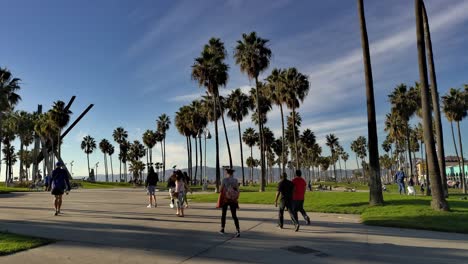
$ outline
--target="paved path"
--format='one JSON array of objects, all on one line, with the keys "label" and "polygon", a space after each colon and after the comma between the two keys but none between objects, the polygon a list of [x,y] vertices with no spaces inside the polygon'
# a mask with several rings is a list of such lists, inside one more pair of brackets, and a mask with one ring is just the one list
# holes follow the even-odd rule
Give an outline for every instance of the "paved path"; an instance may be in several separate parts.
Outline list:
[{"label": "paved path", "polygon": [[[218,235],[220,212],[211,204],[191,204],[184,218],[175,217],[175,211],[169,208],[165,193],[159,195],[159,208],[147,209],[144,190],[126,189],[110,189],[105,190],[78,190],[65,197],[63,215],[55,216],[50,208],[52,197],[47,193],[20,193],[0,195],[0,230],[57,239],[57,243],[8,256],[0,257],[0,264],[73,263],[83,264],[150,263],[313,263],[468,263],[468,235],[366,226],[359,223],[359,217],[354,215],[311,214],[312,222],[311,226],[301,226],[300,232],[295,233],[290,225],[283,230],[276,229],[276,211],[272,206],[252,205],[242,205],[239,214],[242,232],[240,238],[232,238],[234,231],[232,219],[227,219],[227,235]],[[286,248],[298,246],[315,251],[308,254],[294,253]]]}]

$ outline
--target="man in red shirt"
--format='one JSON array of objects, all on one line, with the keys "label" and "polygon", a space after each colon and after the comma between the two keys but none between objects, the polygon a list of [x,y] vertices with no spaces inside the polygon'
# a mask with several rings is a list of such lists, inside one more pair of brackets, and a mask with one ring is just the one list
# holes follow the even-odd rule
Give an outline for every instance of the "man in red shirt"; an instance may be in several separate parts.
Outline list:
[{"label": "man in red shirt", "polygon": [[[296,170],[296,175],[292,182],[294,184],[293,201],[293,207],[295,219],[298,219],[298,212],[300,211],[309,226],[310,223],[310,219],[306,213],[303,207],[304,202],[304,198],[307,185],[306,181],[302,178],[302,174],[301,170]],[[299,224],[297,224],[296,227],[295,231],[297,232],[299,229]]]}]

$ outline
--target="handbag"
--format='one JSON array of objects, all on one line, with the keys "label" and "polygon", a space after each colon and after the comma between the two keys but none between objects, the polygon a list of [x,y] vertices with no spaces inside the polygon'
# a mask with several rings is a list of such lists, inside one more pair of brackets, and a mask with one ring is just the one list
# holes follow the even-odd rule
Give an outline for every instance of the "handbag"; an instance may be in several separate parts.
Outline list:
[{"label": "handbag", "polygon": [[178,192],[174,192],[173,195],[174,198],[178,198],[179,197],[179,193]]}]

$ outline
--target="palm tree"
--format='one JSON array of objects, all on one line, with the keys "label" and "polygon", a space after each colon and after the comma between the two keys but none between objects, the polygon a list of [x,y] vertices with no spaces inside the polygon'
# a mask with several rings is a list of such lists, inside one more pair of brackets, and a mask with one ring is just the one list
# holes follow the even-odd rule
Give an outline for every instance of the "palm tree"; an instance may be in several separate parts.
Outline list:
[{"label": "palm tree", "polygon": [[192,128],[195,142],[196,150],[196,161],[195,180],[194,178],[196,184],[197,180],[197,169],[198,165],[197,158],[198,160],[197,147],[197,137],[198,139],[198,143],[200,154],[200,185],[202,180],[203,170],[202,161],[203,159],[201,138],[208,124],[207,112],[202,101],[196,100],[191,103],[190,107],[192,108],[193,113],[192,124]]},{"label": "palm tree", "polygon": [[105,169],[106,181],[107,183],[109,181],[108,172],[107,159],[107,155],[110,144],[110,142],[106,139],[102,139],[99,144],[99,147],[104,156],[104,165]]},{"label": "palm tree", "polygon": [[345,178],[348,179],[347,174],[347,170],[346,163],[349,158],[349,154],[346,152],[342,152],[341,154],[341,158],[344,162],[345,170]]},{"label": "palm tree", "polygon": [[145,164],[142,162],[138,160],[132,160],[130,164],[129,169],[132,174],[134,179],[133,183],[136,185],[136,183],[140,178],[142,173],[145,169]]},{"label": "palm tree", "polygon": [[[446,96],[442,96],[443,110],[448,121],[451,123],[452,135],[455,147],[456,154],[458,158],[459,162],[459,167],[461,171],[462,180],[461,181],[464,193],[466,194],[467,191],[465,175],[463,149],[461,135],[460,127],[460,123],[467,115],[467,108],[466,99],[461,89],[457,89],[451,88]],[[453,126],[453,122],[457,123],[458,132],[458,136],[460,151],[460,156],[458,156],[457,146],[456,146],[454,133]]]},{"label": "palm tree", "polygon": [[114,155],[115,150],[114,146],[109,142],[108,149],[107,148],[107,153],[109,156],[111,167],[110,165],[111,171],[112,182],[114,182],[113,168],[112,157],[113,153]]},{"label": "palm tree", "polygon": [[[200,57],[196,58],[192,68],[192,79],[198,81],[199,86],[204,86],[213,101],[212,107],[213,107],[215,130],[216,158],[216,192],[219,192],[220,178],[221,177],[219,155],[219,144],[218,119],[216,108],[220,109],[219,102],[219,86],[225,86],[228,78],[228,65],[224,63],[227,53],[224,47],[224,43],[218,38],[211,38],[208,44],[205,45]],[[229,147],[228,146],[229,155],[231,155]],[[232,157],[230,160],[232,165]]]},{"label": "palm tree", "polygon": [[163,181],[165,181],[165,177],[166,159],[166,135],[171,123],[170,118],[165,114],[163,114],[157,118],[157,131],[161,134],[162,140],[161,142],[162,146],[161,145],[162,151],[162,156],[163,170],[162,175]]},{"label": "palm tree", "polygon": [[[312,149],[313,147],[316,143],[316,137],[314,133],[309,129],[305,129],[300,137],[300,141],[303,147],[305,152],[303,155],[307,157],[306,161],[308,166],[307,165],[309,173],[310,172],[310,168],[312,164],[313,160],[313,153]],[[309,176],[309,181],[310,179],[310,174]]]},{"label": "palm tree", "polygon": [[[0,128],[2,125],[3,117],[5,113],[13,111],[13,110],[16,105],[21,99],[20,95],[17,93],[20,89],[20,83],[21,79],[13,77],[10,71],[5,68],[0,68]],[[1,151],[0,153],[0,173],[1,171]],[[0,141],[0,147],[1,148],[2,141],[1,139]],[[2,136],[0,130],[0,139]]]},{"label": "palm tree", "polygon": [[[93,152],[96,147],[96,143],[94,139],[90,136],[89,135],[84,137],[81,143],[81,148],[85,153],[87,155],[88,171],[88,176],[92,175],[89,173],[91,172],[89,160],[89,154],[93,153]],[[91,179],[91,181],[95,181],[97,179]]]},{"label": "palm tree", "polygon": [[287,118],[287,128],[285,132],[286,138],[290,146],[291,160],[293,160],[293,153],[295,154],[294,156],[294,160],[298,161],[300,159],[299,158],[294,151],[295,141],[296,138],[298,138],[300,134],[299,129],[302,123],[302,118],[300,114],[296,112],[294,119],[293,118],[293,113],[291,112]]},{"label": "palm tree", "polygon": [[67,126],[70,120],[70,116],[72,113],[66,106],[64,102],[59,100],[59,101],[54,102],[52,109],[50,111],[49,110],[51,119],[54,121],[59,129],[57,137],[57,141],[56,145],[58,152],[58,156],[61,157],[61,132],[63,128]]},{"label": "palm tree", "polygon": [[390,103],[392,104],[392,112],[400,118],[404,128],[406,139],[408,153],[408,157],[410,166],[410,174],[413,175],[413,170],[411,154],[410,153],[411,149],[410,130],[409,121],[411,117],[415,114],[418,107],[418,97],[415,88],[411,87],[410,86],[409,90],[405,84],[399,84],[389,96]]},{"label": "palm tree", "polygon": [[365,17],[363,0],[358,0],[358,9],[360,21],[361,36],[363,55],[363,59],[366,83],[367,110],[368,116],[368,127],[369,149],[370,175],[369,179],[370,193],[369,205],[383,205],[384,200],[383,199],[380,172],[378,146],[378,142],[376,118],[373,82],[371,62],[368,39]]},{"label": "palm tree", "polygon": [[17,119],[17,133],[19,137],[20,141],[20,148],[19,152],[23,154],[23,155],[19,155],[20,161],[20,180],[22,180],[25,172],[23,164],[24,159],[28,157],[27,155],[24,155],[24,149],[25,147],[27,151],[28,146],[33,143],[32,142],[34,138],[33,132],[34,126],[32,115],[25,111],[20,111],[16,113]]},{"label": "palm tree", "polygon": [[152,150],[155,145],[156,145],[157,141],[157,137],[156,132],[155,132],[151,130],[146,130],[143,135],[142,140],[144,144],[147,148],[147,164],[152,164]]},{"label": "palm tree", "polygon": [[[309,84],[308,77],[299,72],[298,72],[296,68],[288,68],[284,73],[283,79],[285,87],[285,102],[287,107],[292,110],[292,117],[293,123],[295,123],[296,115],[296,109],[299,108],[301,102],[303,102],[308,93],[310,85]],[[293,131],[295,150],[296,157],[298,157],[298,152],[297,141],[296,137],[295,126],[293,126]],[[296,168],[300,168],[299,163],[299,159],[296,158]]]},{"label": "palm tree", "polygon": [[441,178],[446,198],[448,196],[448,191],[445,158],[444,142],[439,100],[439,95],[437,85],[437,80],[435,70],[433,55],[432,44],[429,25],[428,18],[424,2],[422,2],[422,7],[424,26],[424,33],[429,66],[430,84],[431,93],[434,116],[435,127],[437,139],[436,140],[438,155],[438,159]]},{"label": "palm tree", "polygon": [[192,114],[192,110],[190,106],[182,106],[176,114],[175,119],[175,125],[180,134],[186,137],[187,151],[187,167],[190,174],[191,164],[191,149],[190,136],[192,135],[191,126]]},{"label": "palm tree", "polygon": [[124,157],[123,150],[124,145],[122,144],[127,141],[128,136],[128,132],[122,127],[117,127],[113,132],[113,138],[116,143],[119,144],[119,155],[120,169],[119,167],[120,180],[122,180],[122,163],[123,159],[122,158]]},{"label": "palm tree", "polygon": [[231,93],[227,99],[227,110],[228,108],[227,114],[231,119],[232,121],[237,122],[239,138],[240,150],[241,159],[242,175],[242,183],[244,187],[245,185],[244,163],[243,154],[243,147],[241,135],[241,129],[240,122],[242,122],[245,116],[248,116],[249,108],[252,104],[251,99],[238,88]]},{"label": "palm tree", "polygon": [[285,160],[284,159],[285,141],[284,142],[285,136],[285,129],[284,120],[283,105],[285,102],[284,92],[285,86],[283,80],[284,70],[275,68],[267,78],[266,80],[268,89],[270,92],[270,97],[272,101],[275,105],[279,106],[280,110],[282,126],[282,143],[281,150],[282,148],[281,157],[281,173],[284,173]]},{"label": "palm tree", "polygon": [[[250,147],[250,153],[251,151],[250,159],[253,160],[253,147],[259,140],[259,134],[252,128],[247,128],[244,132],[242,138],[243,142],[248,146]],[[252,181],[253,178],[253,167],[248,166],[251,168],[250,177]]]},{"label": "palm tree", "polygon": [[337,181],[336,168],[335,163],[336,165],[336,160],[337,156],[336,149],[338,147],[339,143],[338,138],[333,134],[328,134],[330,135],[326,135],[326,145],[330,148],[331,154],[331,161],[333,164],[333,168],[335,181]]},{"label": "palm tree", "polygon": [[441,178],[437,175],[440,171],[435,146],[434,137],[432,131],[432,117],[429,96],[425,47],[422,13],[422,0],[415,0],[416,33],[417,39],[418,58],[419,66],[419,72],[421,88],[421,100],[423,119],[424,141],[426,145],[427,160],[431,182],[432,199],[431,206],[434,210],[449,211],[449,206],[445,199],[441,181]]},{"label": "palm tree", "polygon": [[[365,160],[366,155],[367,157],[367,141],[365,137],[361,136],[358,137],[358,138],[351,143],[351,150],[356,153],[356,159],[358,170],[359,168],[358,158],[361,159],[361,163],[363,163]],[[365,176],[365,171],[363,166],[362,169],[362,175]]]},{"label": "palm tree", "polygon": [[[260,109],[258,79],[259,74],[268,68],[272,53],[267,44],[269,40],[258,37],[255,31],[248,34],[242,34],[242,40],[237,40],[237,45],[234,52],[234,57],[236,64],[240,66],[241,72],[246,73],[251,81],[254,78],[256,86],[256,102],[257,116],[260,117]],[[264,150],[263,141],[263,131],[261,121],[258,124],[260,143],[260,148],[261,158],[260,162],[261,168],[261,186],[260,191],[265,191],[265,180],[266,175],[265,168],[265,158],[263,155]]]}]

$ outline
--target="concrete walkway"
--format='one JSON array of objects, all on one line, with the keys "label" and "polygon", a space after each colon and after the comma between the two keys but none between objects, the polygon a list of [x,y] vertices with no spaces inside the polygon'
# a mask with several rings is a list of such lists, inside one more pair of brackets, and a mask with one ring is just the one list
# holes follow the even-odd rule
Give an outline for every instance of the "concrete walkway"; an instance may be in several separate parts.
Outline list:
[{"label": "concrete walkway", "polygon": [[365,226],[359,223],[359,217],[354,215],[310,214],[313,223],[309,226],[302,225],[299,233],[293,232],[291,224],[282,230],[276,229],[276,211],[273,206],[259,205],[242,205],[238,213],[241,223],[241,238],[232,238],[234,231],[232,219],[228,219],[226,236],[218,235],[220,211],[214,208],[214,204],[191,204],[184,218],[175,217],[175,210],[169,208],[166,193],[158,194],[159,208],[147,208],[146,193],[140,189],[109,189],[104,190],[77,190],[64,197],[63,216],[53,216],[52,197],[47,193],[17,193],[0,195],[0,230],[55,239],[57,243],[7,256],[0,257],[0,263],[17,264],[24,263],[33,264],[38,263],[59,264],[74,263],[107,264],[128,263],[332,263],[468,263],[468,235],[447,233]]}]

